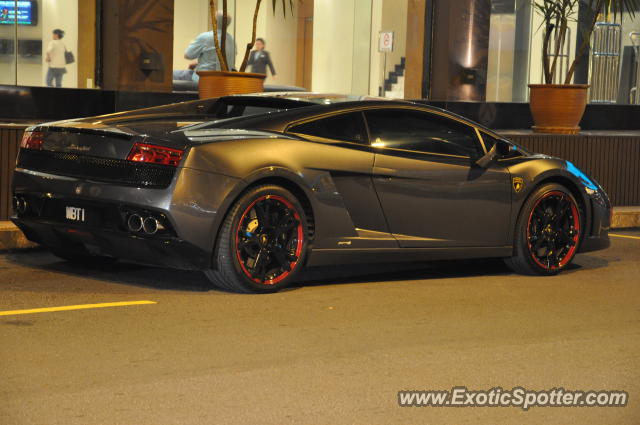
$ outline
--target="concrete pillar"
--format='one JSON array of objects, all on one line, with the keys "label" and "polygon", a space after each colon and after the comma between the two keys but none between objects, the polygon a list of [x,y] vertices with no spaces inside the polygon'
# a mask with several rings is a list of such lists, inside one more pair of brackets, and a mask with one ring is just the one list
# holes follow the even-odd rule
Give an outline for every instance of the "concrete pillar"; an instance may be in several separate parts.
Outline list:
[{"label": "concrete pillar", "polygon": [[78,70],[78,77],[77,88],[92,88],[95,86],[96,64],[96,19],[97,15],[96,8],[96,0],[80,0],[78,3],[78,34],[82,35],[78,40],[78,48],[76,57]]},{"label": "concrete pillar", "polygon": [[449,101],[484,101],[486,97],[486,78],[487,74],[491,8],[491,0],[434,0],[435,6],[433,24],[433,34],[430,83],[432,100]]},{"label": "concrete pillar", "polygon": [[101,27],[102,37],[102,85],[104,89],[123,91],[169,92],[172,88],[173,52],[174,0],[109,0],[102,2],[102,23]]},{"label": "concrete pillar", "polygon": [[430,35],[431,27],[431,16],[430,11],[432,0],[409,0],[408,4],[407,23],[407,35],[405,81],[405,99],[420,99],[424,97],[428,97],[428,80],[429,68],[429,61],[430,57],[428,53],[429,46],[426,42],[425,35]]}]

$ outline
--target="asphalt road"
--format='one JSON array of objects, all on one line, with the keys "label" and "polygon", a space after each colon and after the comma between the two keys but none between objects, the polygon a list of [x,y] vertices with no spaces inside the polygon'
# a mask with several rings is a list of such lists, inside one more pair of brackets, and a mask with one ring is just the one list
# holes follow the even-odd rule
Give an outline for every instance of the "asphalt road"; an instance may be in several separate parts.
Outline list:
[{"label": "asphalt road", "polygon": [[[0,316],[0,424],[401,424],[638,424],[640,419],[640,232],[616,232],[637,238],[614,238],[610,250],[578,256],[572,269],[552,279],[515,276],[498,261],[453,262],[403,267],[377,266],[313,271],[304,285],[275,295],[238,295],[211,290],[201,274],[123,265],[100,269],[71,266],[42,251],[0,254],[0,311],[127,301],[153,301],[157,304]],[[398,407],[398,390],[449,389],[455,385],[478,389],[524,387],[529,389],[626,390],[630,396],[627,407],[564,408],[536,407],[530,409],[486,407]]]}]

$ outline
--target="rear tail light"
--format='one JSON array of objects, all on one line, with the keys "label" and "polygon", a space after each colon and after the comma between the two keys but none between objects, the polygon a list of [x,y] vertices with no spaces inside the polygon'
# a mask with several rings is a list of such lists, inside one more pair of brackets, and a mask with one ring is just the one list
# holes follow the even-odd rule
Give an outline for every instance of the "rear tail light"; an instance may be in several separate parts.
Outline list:
[{"label": "rear tail light", "polygon": [[44,133],[40,132],[24,132],[21,142],[21,148],[25,149],[38,150],[42,150],[44,142]]},{"label": "rear tail light", "polygon": [[128,156],[127,160],[137,162],[150,163],[154,164],[167,165],[177,167],[181,160],[184,152],[183,150],[174,149],[160,146],[140,143],[135,143]]}]

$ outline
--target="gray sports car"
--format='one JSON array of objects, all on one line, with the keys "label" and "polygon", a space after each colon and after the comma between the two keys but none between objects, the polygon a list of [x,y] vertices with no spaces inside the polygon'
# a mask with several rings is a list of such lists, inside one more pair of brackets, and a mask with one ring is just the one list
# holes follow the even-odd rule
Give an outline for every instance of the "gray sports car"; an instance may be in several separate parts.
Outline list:
[{"label": "gray sports car", "polygon": [[554,275],[568,266],[577,252],[607,248],[611,206],[603,188],[566,160],[531,153],[482,126],[447,111],[415,103],[306,93],[280,93],[223,97],[90,118],[43,124],[28,129],[24,136],[13,180],[15,215],[12,219],[30,240],[42,244],[63,259],[82,262],[104,257],[154,265],[204,271],[213,283],[224,289],[245,292],[272,292],[291,284],[304,266],[339,264],[500,257],[517,272],[538,275]]}]

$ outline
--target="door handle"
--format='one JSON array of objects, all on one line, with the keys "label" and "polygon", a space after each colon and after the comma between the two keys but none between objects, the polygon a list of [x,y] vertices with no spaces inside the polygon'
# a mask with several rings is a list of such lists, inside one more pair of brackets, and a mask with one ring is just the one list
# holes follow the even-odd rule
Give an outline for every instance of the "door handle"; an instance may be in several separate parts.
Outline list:
[{"label": "door handle", "polygon": [[380,167],[375,167],[374,170],[374,176],[377,177],[388,177],[388,178],[397,176],[398,172],[398,170],[396,169]]}]

